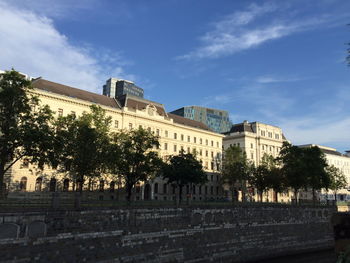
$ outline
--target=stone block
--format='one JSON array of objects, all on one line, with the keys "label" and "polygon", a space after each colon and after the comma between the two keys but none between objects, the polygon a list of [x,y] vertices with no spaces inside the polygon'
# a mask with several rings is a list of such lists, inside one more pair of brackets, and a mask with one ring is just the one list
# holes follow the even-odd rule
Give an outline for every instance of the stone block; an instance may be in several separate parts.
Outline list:
[{"label": "stone block", "polygon": [[44,222],[40,221],[35,221],[28,224],[26,232],[26,236],[30,237],[31,238],[43,237],[46,236],[47,229],[47,225]]},{"label": "stone block", "polygon": [[20,226],[16,224],[10,223],[6,223],[4,224],[0,224],[0,239],[17,238],[18,238],[20,230]]}]

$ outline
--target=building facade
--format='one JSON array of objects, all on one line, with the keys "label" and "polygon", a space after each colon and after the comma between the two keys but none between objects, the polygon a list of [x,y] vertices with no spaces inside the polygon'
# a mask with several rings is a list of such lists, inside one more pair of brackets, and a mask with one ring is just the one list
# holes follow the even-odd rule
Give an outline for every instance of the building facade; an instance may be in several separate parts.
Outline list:
[{"label": "building facade", "polygon": [[[273,156],[275,158],[278,156],[283,144],[286,139],[281,128],[271,125],[258,122],[251,122],[246,121],[237,124],[233,124],[229,132],[225,133],[225,136],[223,140],[223,150],[225,150],[231,146],[238,146],[246,153],[247,159],[254,163],[256,166],[261,164],[262,158],[265,154]],[[286,202],[290,201],[291,193],[279,194],[278,197],[279,201]],[[264,201],[274,201],[275,197],[273,191],[269,191],[264,197]],[[257,201],[257,194],[254,189],[253,200]]]},{"label": "building facade", "polygon": [[137,86],[131,81],[114,78],[111,78],[107,80],[105,85],[103,85],[103,95],[113,98],[117,98],[124,95],[130,95],[142,98],[144,97],[144,90],[141,88]]},{"label": "building facade", "polygon": [[223,110],[214,109],[197,106],[187,106],[170,112],[172,113],[189,119],[201,122],[208,126],[212,131],[219,133],[223,133],[229,131],[230,127],[231,127],[231,123],[229,119],[229,115],[227,111]]},{"label": "building facade", "polygon": [[[118,99],[81,90],[42,79],[33,80],[34,93],[39,97],[41,104],[50,106],[57,116],[62,116],[73,113],[77,116],[81,115],[84,111],[89,111],[89,106],[93,104],[101,106],[112,119],[111,131],[136,129],[140,127],[149,130],[160,137],[160,144],[159,155],[165,159],[168,155],[177,155],[182,149],[186,152],[197,152],[197,158],[201,161],[208,176],[208,183],[203,186],[196,186],[192,189],[188,188],[184,190],[184,194],[195,200],[217,199],[222,197],[222,192],[219,175],[219,169],[222,151],[222,143],[223,135],[210,131],[204,124],[175,115],[166,112],[164,105],[127,94],[120,96]],[[69,191],[74,189],[74,182],[66,175],[50,169],[39,170],[27,160],[23,159],[15,164],[8,172],[6,184],[9,189],[15,191]],[[159,177],[136,186],[135,195],[136,199],[147,199],[170,200],[174,198],[174,189]],[[96,190],[112,191],[117,183],[115,178],[105,174],[102,182],[92,182]]]}]

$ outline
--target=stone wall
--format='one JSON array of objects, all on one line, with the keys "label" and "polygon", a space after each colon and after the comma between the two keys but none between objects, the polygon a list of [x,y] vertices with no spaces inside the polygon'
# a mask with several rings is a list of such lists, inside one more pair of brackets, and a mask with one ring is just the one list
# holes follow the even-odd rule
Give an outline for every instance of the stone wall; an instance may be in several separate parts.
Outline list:
[{"label": "stone wall", "polygon": [[213,208],[209,207],[157,208],[78,211],[65,211],[5,214],[0,214],[0,261],[25,262],[107,262],[113,261],[118,262],[242,262],[280,255],[290,254],[304,251],[331,248],[334,244],[330,219],[335,209],[331,207],[299,207],[283,205],[269,206],[250,205],[244,206]]}]

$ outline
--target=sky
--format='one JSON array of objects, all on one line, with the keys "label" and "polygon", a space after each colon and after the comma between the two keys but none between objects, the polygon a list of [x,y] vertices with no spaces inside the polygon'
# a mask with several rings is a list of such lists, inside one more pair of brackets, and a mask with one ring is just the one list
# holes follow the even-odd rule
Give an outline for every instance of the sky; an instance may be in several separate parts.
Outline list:
[{"label": "sky", "polygon": [[245,120],[263,122],[281,127],[286,137],[294,144],[318,144],[336,148],[340,151],[350,150],[350,69],[345,60],[350,34],[350,0],[290,0],[286,1],[212,0],[64,0],[0,0],[0,69],[5,70],[13,68],[26,74],[102,94],[102,86],[108,78],[113,77],[131,80],[145,90],[145,98],[163,103],[168,112],[189,104],[228,110],[233,124]]}]

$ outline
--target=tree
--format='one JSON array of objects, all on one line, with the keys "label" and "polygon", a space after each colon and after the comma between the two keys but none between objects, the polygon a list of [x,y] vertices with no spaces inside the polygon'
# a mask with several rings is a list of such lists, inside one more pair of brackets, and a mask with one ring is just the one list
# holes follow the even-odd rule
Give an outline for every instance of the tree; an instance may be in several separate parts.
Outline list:
[{"label": "tree", "polygon": [[303,149],[296,146],[292,146],[289,142],[284,142],[280,152],[280,156],[276,159],[281,162],[282,166],[281,171],[286,180],[286,184],[293,189],[294,193],[295,202],[298,203],[298,193],[301,188],[306,189],[308,184],[307,178],[304,172],[305,165],[302,158],[303,153]]},{"label": "tree", "polygon": [[331,180],[331,181],[329,189],[331,189],[334,193],[335,197],[335,201],[337,201],[337,194],[338,190],[345,188],[347,186],[347,182],[344,174],[341,170],[333,165],[326,167],[326,172],[327,172]]},{"label": "tree", "polygon": [[268,190],[269,185],[268,182],[268,178],[269,170],[267,166],[263,164],[261,164],[254,168],[249,180],[250,184],[256,188],[259,195],[260,202],[264,201],[263,200],[263,193],[267,190]]},{"label": "tree", "polygon": [[40,106],[38,98],[31,93],[33,89],[29,80],[27,80],[20,74],[14,70],[0,74],[0,198],[4,197],[4,175],[13,165],[24,157],[28,158],[31,163],[37,163],[40,168],[43,168],[44,164],[47,163],[52,146],[52,139],[53,131],[50,124],[53,119],[52,112],[48,106]]},{"label": "tree", "polygon": [[329,174],[326,171],[327,163],[323,153],[318,146],[313,146],[309,148],[302,148],[302,158],[304,169],[304,173],[307,179],[307,186],[312,189],[313,201],[316,202],[316,191],[323,188],[328,189],[330,185],[331,181]]},{"label": "tree", "polygon": [[137,182],[144,182],[150,179],[161,167],[162,161],[159,157],[157,152],[151,149],[159,148],[159,138],[143,128],[136,129],[138,130],[122,131],[114,134],[113,139],[114,149],[119,148],[119,158],[115,159],[111,167],[112,174],[119,175],[124,179],[127,195],[127,201],[130,202],[133,188]]},{"label": "tree", "polygon": [[[60,117],[55,124],[56,128],[56,134],[54,147],[55,151],[52,156],[51,161],[52,166],[68,173],[73,178],[73,182],[77,183],[77,190],[81,191],[86,177],[89,178],[89,182],[105,173],[109,165],[110,141],[109,129],[111,118],[106,116],[105,110],[98,106],[93,105],[90,107],[91,113],[84,112],[78,119],[75,115],[68,115],[64,117]],[[90,189],[91,184],[88,185]]]},{"label": "tree", "polygon": [[242,201],[245,201],[246,185],[246,181],[247,181],[252,170],[252,166],[247,159],[245,152],[242,151],[240,147],[236,146],[231,146],[226,149],[224,154],[222,172],[223,176],[222,178],[223,182],[229,185],[232,192],[232,201],[234,202],[237,197],[236,193],[237,191],[236,187],[237,183],[238,183],[242,191]]},{"label": "tree", "polygon": [[192,184],[196,185],[200,184],[204,184],[207,180],[207,174],[203,170],[202,164],[197,160],[193,154],[189,153],[185,154],[182,149],[178,155],[170,156],[167,163],[164,163],[162,170],[163,178],[168,180],[168,182],[175,185],[178,189],[178,200],[180,204],[182,200],[182,190],[185,185]]}]

